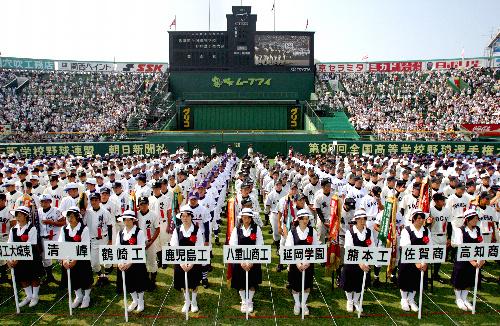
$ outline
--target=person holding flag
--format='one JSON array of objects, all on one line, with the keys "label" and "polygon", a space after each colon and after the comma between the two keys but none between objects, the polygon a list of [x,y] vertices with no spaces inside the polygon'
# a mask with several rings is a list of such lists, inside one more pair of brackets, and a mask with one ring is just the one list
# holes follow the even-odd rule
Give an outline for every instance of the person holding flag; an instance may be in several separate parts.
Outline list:
[{"label": "person holding flag", "polygon": [[[280,241],[280,248],[283,246],[286,240],[288,233],[292,226],[292,224],[296,217],[296,213],[295,202],[297,198],[298,190],[297,184],[292,183],[288,194],[280,199],[277,206],[278,212],[278,232],[281,236]],[[285,269],[282,264],[278,264],[277,268],[277,272],[280,272]]]},{"label": "person holding flag", "polygon": [[[484,265],[485,261],[476,260],[464,261],[455,260],[451,278],[451,282],[454,287],[454,290],[456,298],[456,304],[460,309],[465,311],[469,310],[472,311],[472,305],[467,298],[469,291],[468,289],[473,288],[475,283],[475,274],[476,268],[480,268]],[[463,215],[464,221],[464,225],[459,228],[454,230],[451,242],[452,246],[457,246],[466,243],[473,243],[471,244],[483,243],[483,239],[480,228],[477,225],[479,221],[478,213],[473,208],[465,211]],[[482,277],[478,277],[479,282]]]},{"label": "person holding flag", "polygon": [[[144,263],[118,263],[118,269],[125,272],[125,282],[127,291],[129,292],[132,298],[131,304],[127,307],[127,311],[130,312],[134,311],[141,312],[144,310],[144,292],[148,286],[147,282],[148,278],[146,266]],[[136,213],[131,210],[126,210],[118,220],[124,224],[124,229],[119,232],[114,245],[147,245],[146,238],[142,229],[136,225],[137,220]],[[122,273],[118,273],[120,280]]]},{"label": "person holding flag", "polygon": [[[61,261],[61,266],[71,270],[71,287],[75,293],[74,301],[70,304],[72,309],[79,307],[83,309],[89,307],[90,303],[90,296],[93,279],[92,267],[89,260],[74,260],[66,259]],[[68,221],[66,225],[59,234],[58,242],[90,242],[90,235],[88,227],[84,225],[81,217],[80,210],[77,206],[72,206],[62,214]]]},{"label": "person holding flag", "polygon": [[[342,269],[340,283],[340,287],[346,292],[347,302],[346,308],[348,312],[353,312],[355,306],[356,311],[361,311],[360,300],[362,288],[363,276],[366,271],[367,275],[365,286],[369,286],[370,282],[369,265],[361,264],[345,264]],[[356,246],[359,247],[373,247],[375,244],[375,239],[371,230],[366,226],[367,218],[366,212],[362,209],[355,211],[354,216],[350,222],[349,221],[350,227],[346,230],[344,248]]]},{"label": "person holding flag", "polygon": [[168,192],[172,194],[171,214],[172,216],[168,229],[170,234],[172,234],[174,229],[181,224],[181,221],[176,218],[180,211],[180,208],[184,199],[182,194],[182,190],[180,186],[176,183],[176,179],[175,174],[170,174],[168,177]]},{"label": "person holding flag", "polygon": [[317,230],[319,235],[319,239],[320,243],[324,243],[327,232],[328,233],[330,221],[329,217],[331,216],[331,202],[333,195],[330,178],[325,178],[321,180],[321,191],[317,192],[314,198],[314,202],[313,207],[316,212],[318,217],[316,225]]},{"label": "person holding flag", "polygon": [[[10,233],[10,229],[15,225],[14,217],[10,213],[9,209],[7,206],[7,198],[4,193],[0,193],[0,243],[7,242]],[[7,269],[7,262],[4,260],[0,260],[0,284],[8,282]]]},{"label": "person holding flag", "polygon": [[[314,264],[306,263],[298,263],[289,265],[288,280],[294,300],[294,314],[299,316],[301,307],[304,306],[304,315],[309,315],[309,310],[306,304],[310,291],[313,287],[314,273]],[[284,245],[287,246],[316,245],[320,244],[317,231],[310,225],[310,219],[313,217],[309,210],[301,209],[297,211],[296,216],[291,227],[290,232],[287,232],[287,237]],[[304,290],[304,301],[301,306],[300,298],[300,294],[302,290],[302,272],[305,271]]]},{"label": "person holding flag", "polygon": [[[399,266],[398,283],[401,294],[401,306],[404,311],[418,311],[419,309],[414,299],[420,283],[421,271],[425,272],[427,269],[427,263],[400,263]],[[401,247],[413,245],[432,245],[432,236],[430,231],[425,225],[426,215],[422,210],[416,209],[411,214],[411,224],[402,229],[400,245]],[[424,283],[426,283],[427,274],[424,273]]]},{"label": "person holding flag", "polygon": [[157,250],[157,259],[160,264],[165,269],[167,265],[162,265],[162,259],[161,248],[166,245],[167,245],[171,238],[171,233],[168,232],[168,225],[171,219],[171,206],[172,202],[171,193],[163,194],[161,190],[162,185],[161,181],[157,181],[152,184],[153,195],[149,197],[149,206],[151,211],[155,213],[155,215],[159,217],[159,232]]},{"label": "person holding flag", "polygon": [[[232,268],[231,287],[237,290],[241,298],[241,313],[253,312],[253,298],[257,288],[262,282],[262,273],[260,264],[243,263],[241,264],[233,264]],[[254,214],[251,208],[243,208],[241,214],[240,212],[238,225],[232,230],[229,242],[229,246],[244,245],[264,245],[264,243],[261,229],[255,222],[253,218]],[[248,272],[248,306],[245,297],[246,280],[245,272]]]}]

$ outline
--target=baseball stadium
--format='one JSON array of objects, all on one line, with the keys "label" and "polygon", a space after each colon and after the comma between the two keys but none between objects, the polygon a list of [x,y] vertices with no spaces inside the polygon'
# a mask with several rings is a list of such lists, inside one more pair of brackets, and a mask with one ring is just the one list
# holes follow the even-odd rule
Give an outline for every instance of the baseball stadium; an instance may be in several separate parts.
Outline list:
[{"label": "baseball stadium", "polygon": [[[290,1],[188,1],[166,14],[170,20],[162,34],[168,49],[162,61],[63,59],[54,51],[52,59],[31,55],[30,47],[21,47],[26,55],[10,50],[21,22],[10,17],[0,38],[0,312],[0,325],[386,325],[500,325],[500,29],[484,37],[482,55],[465,56],[464,52],[444,58],[408,57],[402,49],[398,59],[372,60],[367,55],[349,60],[318,60],[318,53],[336,58],[334,45],[325,48],[323,30],[313,31],[315,15],[304,18],[305,30],[276,29],[276,17],[298,15],[303,5]],[[106,1],[92,4],[113,16],[74,17],[76,26],[107,35],[98,21],[119,22],[122,11]],[[192,8],[201,6],[208,17],[208,29],[194,23],[182,31],[181,17],[196,21]],[[325,18],[329,10],[360,6],[317,1],[317,17]],[[128,22],[130,29],[147,29],[155,23],[146,14]],[[461,0],[456,9],[474,24],[482,20]],[[34,1],[23,0],[29,7],[11,4],[9,8],[37,14]],[[65,8],[42,14],[57,21]],[[359,36],[355,27],[334,33]],[[392,8],[406,9],[405,4],[384,0]],[[489,1],[491,14],[500,10],[496,1]],[[487,14],[482,26],[499,19]],[[45,4],[57,7],[67,4],[50,0]],[[389,9],[381,15],[391,21]],[[387,30],[387,38],[400,32]],[[140,44],[147,54],[148,41]]]}]

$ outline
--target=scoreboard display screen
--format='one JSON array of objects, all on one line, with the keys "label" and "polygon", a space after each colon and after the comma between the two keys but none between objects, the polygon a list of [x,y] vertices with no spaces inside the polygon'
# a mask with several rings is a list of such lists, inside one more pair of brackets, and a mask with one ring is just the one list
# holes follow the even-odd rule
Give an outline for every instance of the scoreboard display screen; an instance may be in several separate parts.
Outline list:
[{"label": "scoreboard display screen", "polygon": [[193,71],[202,70],[264,72],[269,71],[310,72],[314,71],[314,32],[272,32],[256,31],[257,15],[251,13],[250,6],[233,6],[233,13],[227,15],[227,31],[199,31],[195,32],[181,31],[169,31],[169,66],[172,71]]}]

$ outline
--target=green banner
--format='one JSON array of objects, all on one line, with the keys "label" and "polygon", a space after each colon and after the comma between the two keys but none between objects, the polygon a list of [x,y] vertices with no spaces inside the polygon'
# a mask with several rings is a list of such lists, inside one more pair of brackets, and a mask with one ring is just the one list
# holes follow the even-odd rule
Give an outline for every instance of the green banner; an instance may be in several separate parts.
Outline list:
[{"label": "green banner", "polygon": [[385,245],[388,236],[389,228],[391,221],[392,214],[393,208],[394,205],[393,200],[386,200],[385,205],[381,221],[381,224],[378,236],[378,239]]},{"label": "green banner", "polygon": [[5,57],[0,57],[0,68],[9,69],[20,69],[43,70],[55,70],[54,60],[38,59],[23,58]]},{"label": "green banner", "polygon": [[498,155],[500,152],[500,142],[422,142],[413,141],[415,142],[367,141],[338,141],[335,148],[332,141],[320,141],[316,142],[312,141],[303,142],[297,141],[289,141],[287,146],[293,146],[295,152],[299,152],[305,154],[322,154],[331,153],[334,149],[337,153],[346,155],[348,154],[357,155],[364,154],[377,155],[406,154],[428,154],[451,153],[456,153],[474,156],[484,156]]}]

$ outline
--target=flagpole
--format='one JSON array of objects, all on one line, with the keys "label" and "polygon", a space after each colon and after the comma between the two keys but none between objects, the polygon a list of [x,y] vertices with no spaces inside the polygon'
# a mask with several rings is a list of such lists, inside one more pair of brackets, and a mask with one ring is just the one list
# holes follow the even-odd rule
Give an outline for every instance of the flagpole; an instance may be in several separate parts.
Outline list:
[{"label": "flagpole", "polygon": [[174,15],[175,27],[175,32],[177,29],[177,24],[176,19],[176,15]]},{"label": "flagpole", "polygon": [[211,2],[212,1],[208,0],[208,19],[209,27],[209,31],[211,31],[211,16],[210,18],[211,14]]},{"label": "flagpole", "polygon": [[273,31],[276,31],[276,13],[275,0],[273,2]]}]

